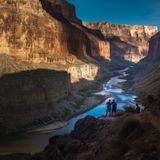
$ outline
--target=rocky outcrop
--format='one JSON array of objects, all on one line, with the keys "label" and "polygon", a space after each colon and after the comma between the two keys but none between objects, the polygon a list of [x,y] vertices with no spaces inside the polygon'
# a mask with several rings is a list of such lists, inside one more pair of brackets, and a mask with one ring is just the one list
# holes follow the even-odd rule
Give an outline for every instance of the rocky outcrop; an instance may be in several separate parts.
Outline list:
[{"label": "rocky outcrop", "polygon": [[81,140],[83,142],[88,142],[92,141],[97,138],[96,137],[99,131],[103,128],[106,123],[104,120],[99,120],[91,116],[86,116],[85,118],[80,120],[76,123],[75,128],[73,132],[71,134],[73,138]]},{"label": "rocky outcrop", "polygon": [[75,8],[76,7],[65,0],[40,0],[44,6],[47,11],[50,8],[52,8],[52,13],[54,9],[54,13],[55,12],[61,15],[65,18],[70,22],[80,24],[82,24],[81,20],[77,18]]},{"label": "rocky outcrop", "polygon": [[70,75],[65,72],[59,72],[51,70],[33,70],[31,71],[27,71],[11,74],[5,75],[0,78],[0,112],[1,116],[0,121],[0,133],[8,133],[11,131],[17,131],[17,129],[23,129],[28,126],[35,123],[38,123],[47,116],[50,121],[54,121],[54,111],[57,110],[56,102],[63,99],[70,93],[71,89]]},{"label": "rocky outcrop", "polygon": [[105,120],[99,120],[92,117],[87,117],[79,121],[75,130],[73,135],[69,135],[61,137],[53,137],[51,138],[48,146],[41,153],[36,155],[35,158],[42,160],[53,160],[57,159],[62,160],[103,160],[107,159],[114,160],[134,160],[138,158],[140,160],[153,159],[158,160],[159,156],[160,136],[159,132],[151,123],[147,121],[147,122],[143,119],[144,115],[141,115],[133,117],[124,115],[124,117],[120,117],[120,119],[113,121],[109,123]]},{"label": "rocky outcrop", "polygon": [[110,40],[111,45],[111,49],[110,50],[112,59],[119,58],[129,61],[133,62],[137,62],[143,58],[148,54],[148,42],[151,37],[158,31],[158,28],[153,26],[144,26],[132,25],[134,26],[128,25],[120,25],[112,24],[108,22],[99,22],[95,23],[83,22],[83,25],[89,28],[96,29],[100,30],[102,34],[103,34],[105,38]]}]

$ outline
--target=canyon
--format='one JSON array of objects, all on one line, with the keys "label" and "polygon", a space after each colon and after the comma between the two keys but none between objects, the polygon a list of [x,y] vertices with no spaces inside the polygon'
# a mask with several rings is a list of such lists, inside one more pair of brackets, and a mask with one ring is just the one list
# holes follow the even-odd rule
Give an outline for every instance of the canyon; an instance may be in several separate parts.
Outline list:
[{"label": "canyon", "polygon": [[[107,21],[97,22],[84,22],[77,17],[75,6],[64,0],[0,0],[0,105],[0,137],[1,143],[5,141],[5,137],[9,141],[7,148],[14,146],[14,135],[18,138],[17,143],[27,135],[32,137],[37,136],[32,143],[44,143],[45,136],[50,134],[49,144],[41,151],[32,155],[26,154],[0,155],[0,159],[5,160],[102,160],[106,159],[113,160],[159,160],[160,154],[160,120],[159,115],[160,107],[160,102],[159,98],[160,94],[160,33],[156,26],[129,25],[121,24],[113,24]],[[119,110],[115,117],[108,117],[102,116],[105,112],[106,97],[109,98],[108,92],[112,95],[110,98],[115,98],[118,103],[118,108],[124,107],[122,102],[128,105],[126,109]],[[53,128],[58,130],[59,126],[62,133],[68,123],[71,127],[76,120],[75,129],[70,134],[53,136]],[[49,124],[53,127],[41,137],[42,133],[34,132],[46,128],[46,130]],[[134,107],[134,103],[138,103],[142,104],[141,113],[137,113]],[[128,68],[115,73],[115,69],[120,69],[126,67]],[[92,93],[97,93],[105,95],[101,96]],[[38,142],[40,137],[43,142]],[[97,114],[93,117],[95,111]]]},{"label": "canyon", "polygon": [[[145,26],[114,25],[106,22],[94,23],[85,23],[76,17],[75,7],[66,1],[64,0],[35,0],[31,1],[23,0],[0,0],[0,5],[1,9],[0,16],[0,61],[1,91],[0,100],[1,104],[0,112],[2,116],[1,120],[1,124],[4,124],[9,123],[5,120],[10,118],[11,114],[9,116],[3,113],[9,110],[9,102],[12,102],[13,107],[10,112],[17,106],[17,111],[15,108],[15,114],[12,114],[12,122],[17,122],[11,124],[6,130],[9,128],[13,128],[8,132],[16,131],[18,127],[22,128],[38,120],[52,118],[57,121],[64,120],[65,114],[72,116],[87,109],[91,106],[84,108],[77,109],[77,102],[81,103],[87,97],[83,90],[88,90],[97,84],[98,80],[103,79],[104,75],[109,77],[109,65],[114,66],[124,66],[133,62],[137,62],[147,55],[148,47],[148,41],[157,31],[157,27]],[[17,120],[17,115],[21,106],[24,110],[24,114],[26,109],[28,109],[28,116],[26,116],[29,121],[24,119],[20,124]],[[45,114],[38,113],[35,115],[37,104],[41,108],[44,103],[46,103],[42,110]],[[48,73],[53,71],[54,76],[58,78],[60,74],[64,74],[62,80],[49,76]],[[35,78],[35,81],[28,79],[28,76]],[[62,92],[57,93],[57,85]],[[27,94],[33,90],[34,96]],[[21,94],[24,95],[23,99],[18,98]],[[4,81],[11,82],[8,86]],[[37,73],[37,69],[39,74],[32,75],[33,72]],[[15,102],[12,97],[17,97]],[[27,88],[28,82],[31,88]],[[42,93],[44,89],[47,93]],[[97,99],[97,104],[101,99]],[[93,97],[90,94],[89,99]],[[91,102],[92,107],[95,104]],[[42,78],[42,82],[38,80]],[[51,90],[55,91],[54,94]],[[38,102],[40,98],[42,100]],[[19,90],[15,88],[20,88]]]}]

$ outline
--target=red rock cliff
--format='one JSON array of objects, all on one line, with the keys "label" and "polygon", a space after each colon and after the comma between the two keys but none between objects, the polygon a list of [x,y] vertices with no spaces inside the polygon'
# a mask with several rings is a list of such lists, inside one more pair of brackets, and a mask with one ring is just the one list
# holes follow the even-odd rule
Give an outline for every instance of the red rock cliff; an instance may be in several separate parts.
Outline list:
[{"label": "red rock cliff", "polygon": [[[71,78],[73,82],[78,80],[79,78],[83,78],[91,80],[95,78],[97,74],[98,68],[95,64],[92,64],[94,60],[90,58],[91,52],[90,42],[86,34],[82,31],[70,23],[69,20],[76,22],[78,21],[75,15],[74,8],[71,4],[70,6],[66,1],[35,0],[31,1],[23,0],[0,0],[0,5],[1,9],[0,16],[0,54],[12,56],[18,64],[24,61],[31,64],[34,68],[49,68],[59,70],[65,70],[71,73]],[[79,71],[82,65],[84,69],[84,74],[80,73],[78,77],[74,74]],[[82,59],[88,60],[88,64],[84,63]],[[74,72],[72,70],[73,66],[77,66]],[[54,9],[59,6],[61,6],[61,9]]]},{"label": "red rock cliff", "polygon": [[144,26],[132,25],[134,26],[128,25],[120,25],[112,24],[108,22],[103,22],[93,23],[83,22],[83,25],[89,28],[96,29],[100,30],[102,34],[107,38],[105,39],[109,39],[111,44],[111,57],[118,57],[120,56],[126,60],[134,62],[137,62],[141,59],[145,57],[148,53],[148,42],[151,37],[155,34],[156,34],[158,30],[157,27],[151,26]]},{"label": "red rock cliff", "polygon": [[32,61],[37,62],[48,62],[55,58],[55,56],[62,56],[60,55],[66,56],[70,54],[77,56],[82,56],[90,52],[87,37],[84,33],[77,29],[69,23],[65,22],[65,20],[61,19],[56,16],[52,15],[52,17],[43,9],[40,2],[35,0],[30,2],[23,0],[16,1],[7,1],[1,2],[1,16],[0,20],[1,30],[0,34],[1,34],[0,52],[13,55],[18,56],[24,60]]}]

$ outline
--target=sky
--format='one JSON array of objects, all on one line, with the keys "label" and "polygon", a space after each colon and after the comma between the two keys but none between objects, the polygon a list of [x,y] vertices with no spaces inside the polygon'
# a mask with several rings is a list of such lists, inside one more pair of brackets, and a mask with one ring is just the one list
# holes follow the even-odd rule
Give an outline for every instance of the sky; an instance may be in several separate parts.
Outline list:
[{"label": "sky", "polygon": [[78,17],[84,21],[89,21],[93,22],[100,21],[108,21],[117,24],[138,24],[145,25],[158,26],[160,31],[160,0],[68,0],[68,1],[76,6],[77,17]]}]

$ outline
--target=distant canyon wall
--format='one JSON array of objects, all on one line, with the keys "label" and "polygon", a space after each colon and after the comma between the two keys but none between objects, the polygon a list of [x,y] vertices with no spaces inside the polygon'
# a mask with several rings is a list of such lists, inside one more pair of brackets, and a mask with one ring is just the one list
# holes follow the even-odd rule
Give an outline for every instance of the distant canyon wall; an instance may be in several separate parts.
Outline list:
[{"label": "distant canyon wall", "polygon": [[100,30],[104,37],[110,41],[110,50],[111,58],[121,58],[125,60],[137,63],[139,61],[146,56],[147,56],[148,52],[148,44],[149,40],[153,35],[157,33],[158,29],[158,28],[154,26],[150,26],[130,25],[120,25],[114,24],[107,22],[96,22],[98,23],[83,22],[83,25],[89,28],[95,29],[96,30]]}]

